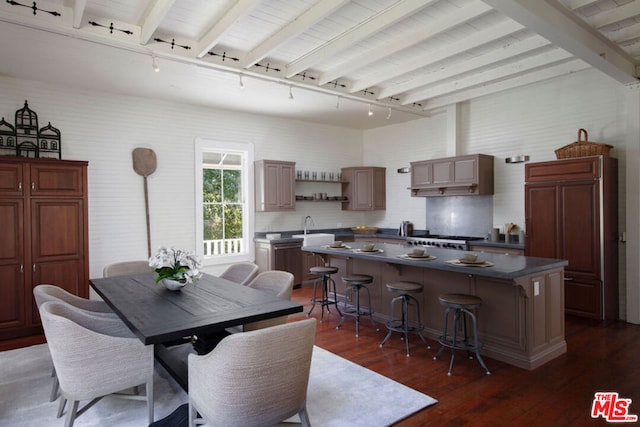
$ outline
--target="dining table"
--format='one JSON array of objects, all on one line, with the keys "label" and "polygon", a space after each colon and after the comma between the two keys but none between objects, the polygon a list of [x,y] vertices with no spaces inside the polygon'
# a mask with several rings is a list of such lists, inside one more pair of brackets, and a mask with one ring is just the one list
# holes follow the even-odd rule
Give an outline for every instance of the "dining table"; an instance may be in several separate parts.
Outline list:
[{"label": "dining table", "polygon": [[[303,305],[209,274],[204,274],[195,282],[187,285],[176,291],[167,290],[161,283],[155,284],[155,273],[148,273],[91,279],[90,284],[95,291],[113,310],[139,339],[145,345],[154,345],[155,357],[186,391],[187,389],[188,368],[186,356],[190,351],[189,337],[198,336],[213,336],[224,333],[228,328],[253,322],[297,313],[303,310]],[[183,351],[177,351],[171,347],[182,347]],[[172,345],[181,342],[187,343],[180,346]]]}]

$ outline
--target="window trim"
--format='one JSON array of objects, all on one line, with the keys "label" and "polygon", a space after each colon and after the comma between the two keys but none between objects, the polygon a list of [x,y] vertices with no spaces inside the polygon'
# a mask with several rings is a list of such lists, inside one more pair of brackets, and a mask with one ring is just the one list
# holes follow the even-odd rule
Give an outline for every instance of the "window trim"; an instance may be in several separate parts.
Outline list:
[{"label": "window trim", "polygon": [[[195,218],[196,254],[202,258],[204,267],[246,261],[254,261],[255,248],[253,236],[255,228],[254,187],[254,144],[249,142],[230,142],[197,137],[195,141]],[[244,215],[243,232],[246,253],[225,255],[220,255],[205,258],[203,247],[204,238],[203,227],[203,190],[202,173],[203,153],[209,151],[223,151],[226,150],[242,153],[245,160],[245,165],[243,169],[243,190],[244,203],[246,207],[246,215]]]}]

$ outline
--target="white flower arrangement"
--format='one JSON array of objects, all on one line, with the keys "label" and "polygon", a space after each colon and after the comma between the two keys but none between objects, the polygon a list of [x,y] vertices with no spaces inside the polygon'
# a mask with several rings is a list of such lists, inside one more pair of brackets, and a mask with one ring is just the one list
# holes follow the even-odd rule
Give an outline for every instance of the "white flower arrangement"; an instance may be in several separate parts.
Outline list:
[{"label": "white flower arrangement", "polygon": [[158,275],[155,280],[156,283],[165,278],[170,279],[184,283],[191,283],[198,280],[201,276],[201,272],[199,270],[201,266],[201,260],[197,257],[193,251],[189,252],[178,249],[178,251],[172,247],[160,247],[154,256],[149,258],[149,266],[154,268],[154,270]]}]

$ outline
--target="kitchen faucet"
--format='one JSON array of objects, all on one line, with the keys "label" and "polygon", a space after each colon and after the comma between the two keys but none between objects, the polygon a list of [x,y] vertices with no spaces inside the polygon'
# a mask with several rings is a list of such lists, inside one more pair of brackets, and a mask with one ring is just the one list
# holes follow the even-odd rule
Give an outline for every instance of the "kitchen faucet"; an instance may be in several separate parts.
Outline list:
[{"label": "kitchen faucet", "polygon": [[312,218],[309,215],[305,217],[304,222],[304,234],[306,235],[308,231],[309,224],[309,222],[311,226],[315,226],[315,225]]}]

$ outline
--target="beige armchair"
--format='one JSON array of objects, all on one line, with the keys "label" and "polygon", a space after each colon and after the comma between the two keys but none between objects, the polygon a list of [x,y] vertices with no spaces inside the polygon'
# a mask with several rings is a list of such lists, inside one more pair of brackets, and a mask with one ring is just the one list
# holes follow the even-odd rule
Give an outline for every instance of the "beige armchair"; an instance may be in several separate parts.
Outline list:
[{"label": "beige armchair", "polygon": [[107,304],[101,300],[91,300],[83,298],[73,294],[58,286],[47,284],[41,284],[34,287],[33,291],[35,300],[38,307],[43,303],[47,301],[63,301],[71,305],[91,312],[102,313],[117,317],[117,316]]},{"label": "beige armchair", "polygon": [[[62,288],[54,285],[45,284],[41,284],[36,286],[33,290],[35,300],[38,307],[48,301],[62,301],[75,307],[95,313],[97,315],[107,317],[115,320],[120,329],[127,330],[126,325],[120,321],[118,317],[104,301],[94,300],[89,300],[72,294]],[[57,376],[54,368],[51,375],[54,379],[50,396],[51,403],[56,400],[58,396],[58,390],[59,386]]]},{"label": "beige armchair", "polygon": [[195,426],[198,413],[209,427],[220,426],[240,426],[245,427],[274,425],[298,413],[304,426],[310,425],[306,407],[306,398],[316,325],[316,319],[307,319],[273,327],[245,333],[234,334],[225,338],[208,354],[200,356],[193,354],[188,356],[189,406],[189,426]]},{"label": "beige armchair", "polygon": [[[45,334],[59,383],[62,396],[58,412],[60,417],[66,401],[70,401],[65,422],[65,427],[72,427],[74,420],[106,395],[113,394],[142,384],[146,384],[146,396],[130,395],[121,395],[130,399],[147,400],[148,422],[153,423],[153,375],[154,369],[153,346],[143,344],[129,331],[122,328],[119,320],[91,313],[62,302],[49,301],[43,303],[39,309]],[[92,400],[79,410],[79,401]]]},{"label": "beige armchair", "polygon": [[229,266],[219,277],[223,278],[242,285],[247,285],[258,273],[259,268],[256,264],[249,262],[239,262]]},{"label": "beige armchair", "polygon": [[[247,286],[266,292],[284,299],[290,300],[292,293],[294,281],[294,275],[288,272],[275,270],[261,273],[252,280]],[[254,322],[243,325],[243,331],[245,332],[264,328],[283,324],[287,322],[288,316],[281,316],[281,317]]]},{"label": "beige armchair", "polygon": [[133,261],[126,261],[113,263],[108,265],[104,267],[103,272],[103,277],[110,277],[136,274],[153,271],[152,267],[149,266],[149,262],[145,260],[137,260]]}]

